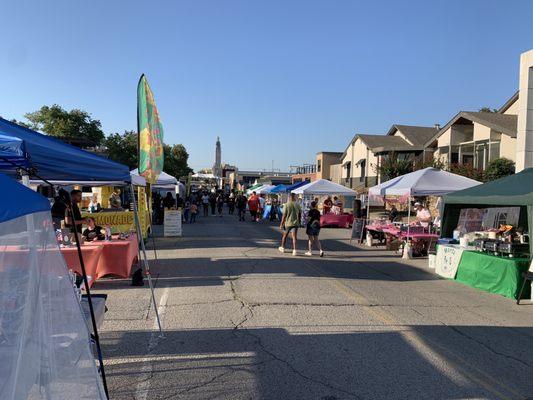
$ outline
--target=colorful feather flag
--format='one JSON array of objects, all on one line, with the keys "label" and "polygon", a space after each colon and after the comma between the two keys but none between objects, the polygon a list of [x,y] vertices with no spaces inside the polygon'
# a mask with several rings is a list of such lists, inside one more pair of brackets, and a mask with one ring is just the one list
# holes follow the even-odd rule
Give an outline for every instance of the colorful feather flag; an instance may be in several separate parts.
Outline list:
[{"label": "colorful feather flag", "polygon": [[138,124],[138,148],[139,152],[138,156],[139,165],[138,170],[140,175],[144,177],[148,183],[154,184],[163,169],[164,161],[163,138],[163,129],[153,95],[144,73],[139,80],[137,92],[138,104],[137,112]]}]

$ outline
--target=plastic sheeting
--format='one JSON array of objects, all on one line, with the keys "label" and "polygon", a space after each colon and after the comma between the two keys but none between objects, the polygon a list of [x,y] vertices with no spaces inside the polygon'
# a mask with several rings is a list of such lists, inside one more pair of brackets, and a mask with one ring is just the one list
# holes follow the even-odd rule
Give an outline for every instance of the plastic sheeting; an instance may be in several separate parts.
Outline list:
[{"label": "plastic sheeting", "polygon": [[0,398],[4,400],[39,399],[106,399],[91,350],[89,332],[63,258],[58,248],[49,211],[40,211],[0,223]]}]

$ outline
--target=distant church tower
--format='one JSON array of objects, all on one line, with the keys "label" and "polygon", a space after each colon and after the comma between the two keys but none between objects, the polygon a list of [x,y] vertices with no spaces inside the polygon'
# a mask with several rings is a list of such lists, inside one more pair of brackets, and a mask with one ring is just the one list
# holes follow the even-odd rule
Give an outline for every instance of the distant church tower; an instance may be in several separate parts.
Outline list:
[{"label": "distant church tower", "polygon": [[215,176],[220,178],[222,174],[221,155],[221,145],[219,137],[217,137],[215,153],[215,162],[213,166],[213,173]]}]

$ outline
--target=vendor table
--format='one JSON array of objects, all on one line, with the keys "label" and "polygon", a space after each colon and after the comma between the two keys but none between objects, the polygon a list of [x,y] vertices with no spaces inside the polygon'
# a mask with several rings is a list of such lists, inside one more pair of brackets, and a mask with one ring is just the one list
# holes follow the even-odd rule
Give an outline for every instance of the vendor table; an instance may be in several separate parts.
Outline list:
[{"label": "vendor table", "polygon": [[[529,259],[511,258],[499,257],[480,252],[470,251],[463,251],[456,275],[456,280],[475,288],[502,295],[506,297],[516,299],[523,281],[521,274],[529,269]],[[524,293],[525,297],[529,297],[529,293]]]},{"label": "vendor table", "polygon": [[86,242],[82,247],[82,249],[86,247],[91,248],[98,247],[102,247],[102,254],[98,262],[97,269],[97,274],[96,278],[100,278],[107,275],[117,276],[121,278],[128,278],[130,275],[132,267],[138,256],[138,242],[135,234],[132,234],[129,238],[122,240],[102,241]]},{"label": "vendor table", "polygon": [[334,226],[344,228],[348,228],[352,225],[354,218],[353,214],[346,213],[340,214],[329,213],[321,215],[320,224],[321,227],[328,226]]},{"label": "vendor table", "polygon": [[[86,272],[90,287],[97,278],[98,273],[97,271],[99,262],[102,256],[103,248],[99,246],[88,246],[82,245],[81,248]],[[77,249],[74,245],[73,247],[63,247],[60,249],[64,259],[68,268],[74,271],[80,275],[82,275],[81,267],[78,255]]]}]

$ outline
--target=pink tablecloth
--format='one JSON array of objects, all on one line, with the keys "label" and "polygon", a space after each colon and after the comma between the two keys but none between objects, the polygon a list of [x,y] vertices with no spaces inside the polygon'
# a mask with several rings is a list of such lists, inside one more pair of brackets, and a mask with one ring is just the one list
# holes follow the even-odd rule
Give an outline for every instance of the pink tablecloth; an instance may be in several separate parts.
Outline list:
[{"label": "pink tablecloth", "polygon": [[130,275],[132,267],[138,255],[138,243],[135,235],[132,235],[131,237],[125,240],[100,241],[90,242],[86,242],[82,248],[87,248],[102,247],[102,254],[98,262],[96,273],[96,279],[101,278],[107,275],[116,276],[122,278],[128,278]]},{"label": "pink tablecloth", "polygon": [[[81,246],[83,260],[88,278],[89,286],[92,286],[98,275],[97,268],[98,270],[98,264],[101,258],[103,251],[103,247],[99,246],[86,246]],[[77,249],[74,245],[73,247],[67,247],[61,248],[61,252],[68,268],[74,271],[80,275],[82,275],[81,267],[78,255]]]},{"label": "pink tablecloth", "polygon": [[321,227],[328,226],[335,226],[339,227],[346,228],[350,227],[354,219],[353,214],[346,214],[348,213],[341,214],[337,214],[329,213],[321,216],[320,223]]}]

